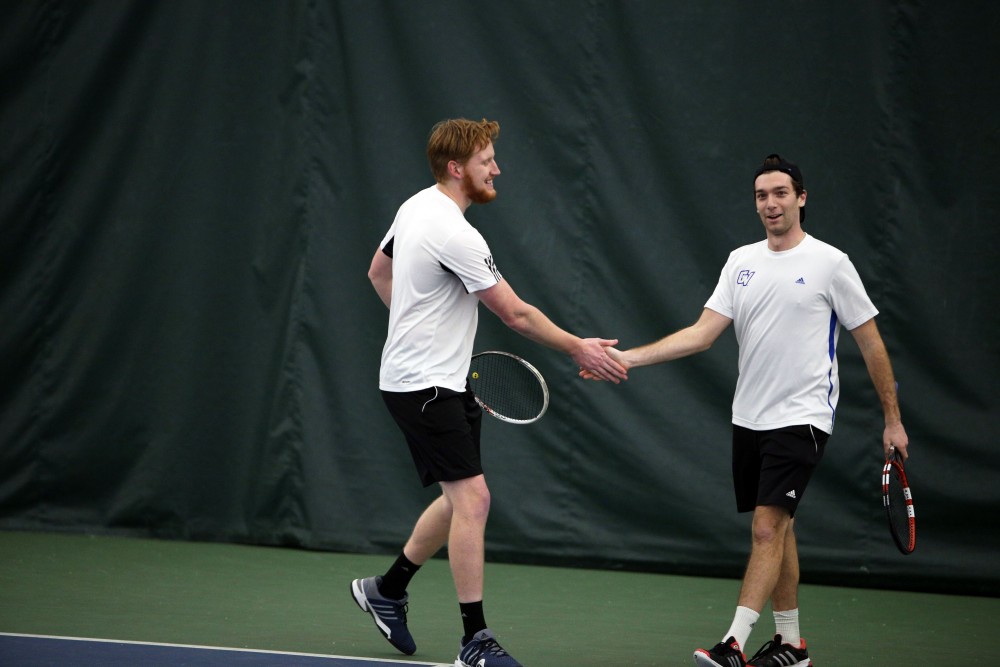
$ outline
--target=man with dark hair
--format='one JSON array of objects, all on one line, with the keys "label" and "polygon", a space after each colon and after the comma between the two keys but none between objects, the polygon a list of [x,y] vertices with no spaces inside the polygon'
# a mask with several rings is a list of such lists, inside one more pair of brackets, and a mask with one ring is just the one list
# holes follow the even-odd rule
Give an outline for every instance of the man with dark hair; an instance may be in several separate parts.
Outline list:
[{"label": "man with dark hair", "polygon": [[883,446],[887,455],[893,448],[906,458],[908,439],[902,424],[890,359],[873,318],[878,312],[867,295],[857,271],[846,254],[802,231],[807,194],[799,167],[775,154],[768,156],[754,174],[755,206],[767,239],[734,250],[723,268],[716,288],[696,323],[656,342],[622,352],[608,350],[625,368],[661,363],[707,350],[732,322],[739,345],[739,374],[733,402],[733,476],[738,512],[753,512],[751,551],[732,624],[716,647],[694,651],[694,660],[701,667],[747,667],[743,648],[765,604],[770,600],[778,634],[749,660],[752,667],[804,667],[811,664],[798,621],[799,567],[793,517],[833,428],[840,387],[836,351],[841,325],[852,333],[861,351],[884,412]]},{"label": "man with dark hair", "polygon": [[481,302],[520,335],[570,355],[578,366],[603,379],[617,382],[626,378],[625,370],[605,353],[617,340],[580,338],[561,329],[535,307],[521,300],[500,273],[483,236],[463,217],[470,204],[491,202],[496,196],[493,179],[500,174],[493,143],[500,132],[498,122],[451,119],[434,125],[426,152],[436,183],[405,201],[374,255],[368,276],[389,311],[389,329],[381,360],[380,385],[384,402],[405,437],[423,485],[439,484],[442,494],[425,509],[398,558],[385,574],[352,581],[352,596],[362,610],[370,613],[380,632],[401,652],[412,655],[417,647],[406,625],[407,585],[420,566],[447,544],[464,630],[455,667],[522,667],[497,642],[485,621],[483,605],[484,534],[491,499],[480,460],[480,428],[482,413],[466,383]]}]

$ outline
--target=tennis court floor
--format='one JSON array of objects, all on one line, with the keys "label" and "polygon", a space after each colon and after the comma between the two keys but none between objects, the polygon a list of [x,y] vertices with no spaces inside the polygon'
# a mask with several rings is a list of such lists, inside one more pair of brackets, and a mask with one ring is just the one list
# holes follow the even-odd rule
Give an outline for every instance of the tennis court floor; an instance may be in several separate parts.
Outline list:
[{"label": "tennis court floor", "polygon": [[[416,656],[402,656],[385,641],[351,599],[348,583],[354,578],[382,573],[393,556],[365,556],[226,544],[207,544],[115,537],[0,531],[0,665],[7,667],[227,666],[354,667],[451,665],[457,655],[460,622],[447,561],[434,560],[426,564],[410,587],[409,626],[419,646]],[[504,646],[527,667],[690,667],[692,650],[718,641],[730,622],[739,584],[736,580],[499,564],[487,565],[486,619]],[[977,664],[994,638],[1000,600],[995,598],[807,585],[799,591],[804,630],[815,665],[823,667]],[[769,610],[765,610],[750,642],[752,652],[774,634]]]},{"label": "tennis court floor", "polygon": [[0,632],[0,665],[13,667],[216,667],[220,665],[246,667],[358,667],[404,667],[418,665],[435,667],[434,663],[405,662],[336,656],[326,656],[286,652],[241,650],[215,647],[171,645],[64,637],[6,634]]}]

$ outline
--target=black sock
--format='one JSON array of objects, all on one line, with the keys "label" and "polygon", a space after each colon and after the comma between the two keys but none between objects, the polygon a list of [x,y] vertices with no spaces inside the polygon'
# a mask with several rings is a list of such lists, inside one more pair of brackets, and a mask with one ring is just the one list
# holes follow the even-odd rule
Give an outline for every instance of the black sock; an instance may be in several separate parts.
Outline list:
[{"label": "black sock", "polygon": [[405,555],[401,553],[400,555],[383,577],[381,582],[378,587],[381,594],[385,597],[396,600],[400,599],[406,594],[406,590],[412,578],[421,567],[408,560]]},{"label": "black sock", "polygon": [[463,644],[467,642],[477,633],[487,628],[484,616],[483,601],[467,603],[460,603],[460,609],[463,622],[465,636],[463,638]]}]

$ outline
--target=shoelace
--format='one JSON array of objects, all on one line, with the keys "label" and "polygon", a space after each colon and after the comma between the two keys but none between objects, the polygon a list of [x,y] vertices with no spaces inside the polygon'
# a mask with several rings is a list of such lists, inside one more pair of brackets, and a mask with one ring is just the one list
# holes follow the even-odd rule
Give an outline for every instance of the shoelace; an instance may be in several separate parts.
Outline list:
[{"label": "shoelace", "polygon": [[762,656],[772,649],[776,645],[773,639],[766,642],[753,656],[750,660],[751,664],[755,660]]},{"label": "shoelace", "polygon": [[487,639],[481,643],[480,655],[488,654],[497,657],[503,657],[509,654],[493,639]]}]

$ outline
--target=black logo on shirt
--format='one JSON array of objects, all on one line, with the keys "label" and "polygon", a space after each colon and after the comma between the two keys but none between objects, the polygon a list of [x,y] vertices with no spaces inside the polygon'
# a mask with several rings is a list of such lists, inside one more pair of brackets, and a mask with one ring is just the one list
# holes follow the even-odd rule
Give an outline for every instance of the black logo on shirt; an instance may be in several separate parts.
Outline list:
[{"label": "black logo on shirt", "polygon": [[487,266],[498,282],[502,280],[502,276],[497,268],[492,255],[485,258],[485,262]]}]

